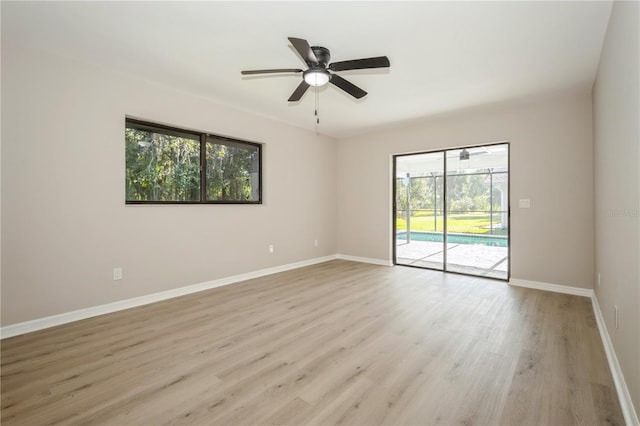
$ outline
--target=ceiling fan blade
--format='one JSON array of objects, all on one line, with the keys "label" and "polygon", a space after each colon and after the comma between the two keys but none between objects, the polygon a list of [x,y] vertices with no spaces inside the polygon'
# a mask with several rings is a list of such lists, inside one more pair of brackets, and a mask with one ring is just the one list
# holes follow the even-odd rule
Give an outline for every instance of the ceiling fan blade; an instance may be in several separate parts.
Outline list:
[{"label": "ceiling fan blade", "polygon": [[302,80],[302,81],[289,98],[288,101],[291,102],[295,102],[300,100],[309,87],[309,85],[306,81]]},{"label": "ceiling fan blade", "polygon": [[378,57],[368,58],[363,59],[343,61],[333,63],[328,66],[329,69],[333,71],[340,71],[362,69],[381,68],[390,67],[389,59],[385,56]]},{"label": "ceiling fan blade", "polygon": [[359,99],[367,95],[367,92],[358,87],[341,77],[336,74],[331,75],[330,83],[331,83],[343,90],[354,97]]},{"label": "ceiling fan blade", "polygon": [[310,66],[314,65],[318,65],[319,62],[307,41],[303,39],[289,37],[288,39],[305,62]]},{"label": "ceiling fan blade", "polygon": [[283,73],[298,73],[304,71],[300,69],[267,69],[265,70],[253,70],[241,71],[242,76],[243,75],[251,75],[262,74]]}]

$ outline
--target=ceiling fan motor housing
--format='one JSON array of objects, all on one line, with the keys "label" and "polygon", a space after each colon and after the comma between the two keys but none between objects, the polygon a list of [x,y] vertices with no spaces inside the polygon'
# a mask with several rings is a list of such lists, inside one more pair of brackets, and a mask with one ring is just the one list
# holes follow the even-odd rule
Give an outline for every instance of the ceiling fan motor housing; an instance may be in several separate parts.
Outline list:
[{"label": "ceiling fan motor housing", "polygon": [[330,60],[330,52],[327,48],[318,46],[311,46],[311,49],[322,68],[326,68]]}]

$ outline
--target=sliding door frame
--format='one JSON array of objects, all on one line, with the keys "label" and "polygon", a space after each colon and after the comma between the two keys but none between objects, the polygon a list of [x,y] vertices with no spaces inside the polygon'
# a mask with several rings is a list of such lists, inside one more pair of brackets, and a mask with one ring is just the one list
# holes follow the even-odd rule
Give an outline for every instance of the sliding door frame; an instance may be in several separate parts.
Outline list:
[{"label": "sliding door frame", "polygon": [[[392,155],[392,201],[391,205],[392,227],[391,231],[392,251],[392,262],[394,266],[402,266],[432,270],[449,273],[490,279],[509,282],[511,275],[511,249],[512,243],[511,228],[511,144],[508,140],[500,142],[496,142],[433,150],[426,151],[422,151]],[[495,146],[498,145],[507,145],[507,198],[508,202],[507,207],[507,239],[508,243],[507,250],[507,278],[502,278],[479,275],[456,271],[451,271],[447,270],[447,221],[448,217],[447,206],[447,191],[448,183],[447,152],[452,151],[485,147]],[[428,154],[443,153],[443,215],[443,269],[431,268],[423,266],[397,264],[396,240],[397,214],[396,216],[397,206],[397,158],[415,155]],[[490,217],[491,224],[494,217]],[[493,199],[489,201],[493,204]]]}]

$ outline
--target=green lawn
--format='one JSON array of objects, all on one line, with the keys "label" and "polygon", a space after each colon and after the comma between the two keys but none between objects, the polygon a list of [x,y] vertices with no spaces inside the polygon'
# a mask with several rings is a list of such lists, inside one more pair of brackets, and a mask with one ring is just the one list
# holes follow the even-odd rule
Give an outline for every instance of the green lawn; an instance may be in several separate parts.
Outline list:
[{"label": "green lawn", "polygon": [[[461,214],[454,214],[448,215],[447,231],[453,233],[461,233],[480,234],[489,233],[490,219],[490,215],[485,213],[465,213]],[[410,218],[411,228],[412,231],[428,231],[443,232],[443,216],[435,216],[430,212],[416,212],[416,214]],[[406,230],[406,219],[403,217],[397,217],[396,224],[396,230]],[[506,235],[506,231],[493,228],[493,235]],[[494,227],[500,227],[499,217],[494,214]]]}]

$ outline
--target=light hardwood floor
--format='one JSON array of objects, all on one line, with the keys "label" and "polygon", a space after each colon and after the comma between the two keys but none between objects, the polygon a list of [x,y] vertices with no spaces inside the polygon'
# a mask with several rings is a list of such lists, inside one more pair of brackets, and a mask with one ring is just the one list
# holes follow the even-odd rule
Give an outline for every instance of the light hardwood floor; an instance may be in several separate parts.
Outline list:
[{"label": "light hardwood floor", "polygon": [[145,425],[168,424],[244,425],[253,424],[332,424],[521,425],[624,424],[591,306],[588,298],[510,287],[501,282],[404,267],[386,267],[337,260],[3,340],[1,349],[2,425],[83,424]]}]

